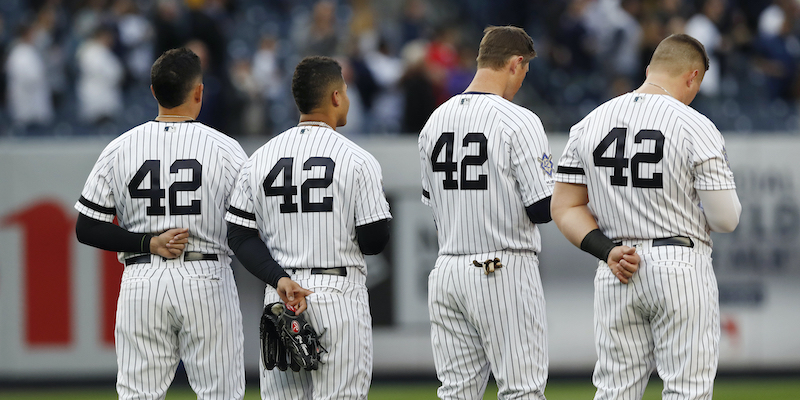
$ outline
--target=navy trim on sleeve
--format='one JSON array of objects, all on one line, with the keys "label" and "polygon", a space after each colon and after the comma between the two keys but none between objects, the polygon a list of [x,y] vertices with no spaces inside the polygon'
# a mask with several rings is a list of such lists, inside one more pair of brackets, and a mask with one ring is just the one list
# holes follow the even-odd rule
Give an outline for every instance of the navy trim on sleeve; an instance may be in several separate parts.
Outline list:
[{"label": "navy trim on sleeve", "polygon": [[230,206],[227,211],[238,217],[246,219],[253,221],[256,221],[256,217],[254,213],[250,213],[234,207]]},{"label": "navy trim on sleeve", "polygon": [[79,203],[95,211],[105,214],[112,215],[116,215],[116,209],[113,207],[104,207],[90,201],[83,196],[80,196]]},{"label": "navy trim on sleeve", "polygon": [[428,199],[430,199],[430,193],[426,190],[423,189],[422,192],[422,196]]},{"label": "navy trim on sleeve", "polygon": [[558,166],[557,171],[557,173],[569,174],[574,175],[585,175],[585,171],[581,168],[574,167]]}]

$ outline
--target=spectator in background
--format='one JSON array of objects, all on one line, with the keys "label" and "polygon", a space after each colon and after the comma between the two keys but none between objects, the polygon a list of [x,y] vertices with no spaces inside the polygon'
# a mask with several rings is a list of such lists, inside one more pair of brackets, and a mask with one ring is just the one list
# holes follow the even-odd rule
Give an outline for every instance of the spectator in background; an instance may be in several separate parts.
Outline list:
[{"label": "spectator in background", "polygon": [[24,23],[20,26],[18,36],[16,41],[12,46],[6,61],[7,95],[7,102],[9,109],[9,114],[14,125],[19,128],[25,128],[32,125],[45,126],[51,123],[54,116],[51,91],[48,79],[46,66],[42,56],[34,45],[34,27],[29,23]]},{"label": "spectator in background", "polygon": [[402,94],[399,87],[399,83],[403,73],[403,61],[391,54],[388,41],[384,38],[380,38],[377,49],[368,52],[364,57],[364,62],[377,87],[377,92],[373,101],[371,131],[385,133],[385,132],[396,133],[401,130],[402,104]]},{"label": "spectator in background", "polygon": [[556,32],[553,39],[552,57],[557,67],[563,68],[574,75],[593,71],[595,67],[594,59],[597,46],[590,34],[589,28],[586,24],[587,19],[585,16],[588,8],[591,4],[591,0],[569,0],[566,10],[561,14]]},{"label": "spectator in background", "polygon": [[310,55],[333,56],[338,54],[338,48],[340,44],[340,38],[336,18],[336,6],[333,1],[323,0],[314,4],[310,20],[303,17],[295,20],[293,24],[295,28],[292,40],[299,56],[304,57]]},{"label": "spectator in background", "polygon": [[79,114],[82,121],[91,124],[99,124],[112,121],[118,118],[123,106],[122,99],[122,85],[124,78],[124,68],[121,62],[112,49],[115,39],[114,31],[110,27],[102,25],[79,48],[76,55],[78,70],[77,95],[79,106]]},{"label": "spectator in background", "polygon": [[427,42],[420,40],[407,43],[402,50],[402,57],[405,68],[405,72],[400,82],[404,98],[402,133],[418,135],[428,118],[438,105],[435,100],[434,87],[425,59]]},{"label": "spectator in background", "polygon": [[238,125],[235,130],[244,135],[252,136],[264,133],[265,127],[265,110],[263,97],[256,78],[253,73],[252,62],[248,59],[242,58],[233,61],[230,71],[230,80],[236,92],[237,97],[236,102],[241,105],[238,109],[239,120]]},{"label": "spectator in background", "polygon": [[273,132],[277,132],[276,122],[272,116],[272,109],[276,102],[281,96],[283,87],[281,86],[283,78],[278,60],[278,55],[279,43],[276,37],[270,35],[266,35],[261,38],[258,49],[253,57],[252,66],[252,74],[261,99],[264,114],[262,134],[271,136]]},{"label": "spectator in background", "polygon": [[612,82],[610,95],[615,96],[634,89],[634,83],[642,68],[639,62],[639,51],[642,38],[642,29],[636,18],[640,14],[641,0],[597,0],[594,4],[590,5],[584,17],[586,25],[597,39],[598,48],[596,52],[597,62],[603,72]]},{"label": "spectator in background", "polygon": [[427,39],[429,26],[426,17],[428,11],[428,7],[425,0],[407,0],[404,5],[403,12],[403,16],[401,20],[401,47],[409,42],[420,39]]},{"label": "spectator in background", "polygon": [[152,40],[154,36],[153,26],[147,18],[140,12],[136,3],[132,0],[116,0],[113,6],[113,13],[117,22],[117,28],[125,66],[131,77],[138,82],[145,82],[150,80],[150,69],[154,59]]},{"label": "spectator in background", "polygon": [[794,0],[775,0],[772,5],[763,10],[759,18],[757,46],[758,51],[763,58],[759,64],[762,71],[766,76],[768,93],[771,98],[782,98],[789,99],[793,97],[792,87],[798,76],[798,63],[800,59],[800,40],[796,30],[800,16],[800,5]]},{"label": "spectator in background", "polygon": [[723,37],[720,31],[719,26],[725,11],[725,4],[724,0],[702,0],[699,7],[700,11],[689,19],[685,26],[685,33],[695,38],[703,44],[709,56],[709,67],[704,76],[702,85],[700,88],[700,93],[705,96],[714,97],[719,94],[721,77],[721,68],[718,53],[724,49]]}]

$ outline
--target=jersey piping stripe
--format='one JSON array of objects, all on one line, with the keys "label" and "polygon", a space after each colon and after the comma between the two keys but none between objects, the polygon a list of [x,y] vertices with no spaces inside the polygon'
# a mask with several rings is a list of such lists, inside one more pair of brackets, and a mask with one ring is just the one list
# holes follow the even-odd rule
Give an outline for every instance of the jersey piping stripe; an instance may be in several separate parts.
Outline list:
[{"label": "jersey piping stripe", "polygon": [[83,205],[93,210],[104,214],[108,214],[112,215],[116,213],[116,209],[113,207],[104,207],[90,201],[83,196],[79,197],[79,202]]},{"label": "jersey piping stripe", "polygon": [[558,166],[557,171],[557,173],[571,174],[574,175],[585,175],[585,171],[581,168],[571,167],[562,166]]},{"label": "jersey piping stripe", "polygon": [[256,216],[254,213],[250,213],[232,206],[228,208],[228,212],[238,217],[254,221],[256,221]]}]

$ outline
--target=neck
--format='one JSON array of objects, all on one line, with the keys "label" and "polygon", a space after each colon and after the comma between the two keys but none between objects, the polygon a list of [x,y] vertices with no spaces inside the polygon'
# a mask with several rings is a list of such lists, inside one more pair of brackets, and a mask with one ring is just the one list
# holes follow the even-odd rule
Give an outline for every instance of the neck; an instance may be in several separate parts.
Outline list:
[{"label": "neck", "polygon": [[683,93],[679,84],[677,84],[674,80],[664,76],[650,73],[644,83],[635,91],[635,92],[670,96],[682,102],[686,103],[682,97]]},{"label": "neck", "polygon": [[158,116],[154,119],[157,121],[164,121],[168,122],[192,120],[196,119],[199,113],[199,110],[195,110],[191,107],[185,104],[180,106],[173,108],[168,109],[161,106],[158,107],[159,111]]},{"label": "neck", "polygon": [[328,125],[335,130],[338,126],[337,122],[337,118],[331,113],[317,112],[312,112],[308,114],[301,114],[299,122],[322,122]]},{"label": "neck", "polygon": [[513,95],[506,95],[508,83],[508,76],[502,70],[498,71],[487,68],[481,68],[476,72],[475,76],[465,92],[479,92],[495,94],[505,98],[508,100],[513,100]]}]

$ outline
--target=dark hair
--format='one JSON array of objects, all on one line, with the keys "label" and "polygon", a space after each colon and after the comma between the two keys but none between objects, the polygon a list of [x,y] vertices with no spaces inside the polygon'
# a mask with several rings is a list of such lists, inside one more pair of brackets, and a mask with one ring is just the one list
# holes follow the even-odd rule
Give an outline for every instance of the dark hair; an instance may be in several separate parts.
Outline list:
[{"label": "dark hair", "polygon": [[307,114],[322,104],[326,96],[330,94],[332,85],[342,85],[344,81],[340,64],[334,58],[319,56],[311,56],[305,58],[296,66],[292,80],[292,93],[299,111],[303,114]]},{"label": "dark hair", "polygon": [[187,48],[179,48],[166,51],[155,61],[151,69],[151,82],[154,94],[159,104],[165,108],[174,108],[184,103],[191,91],[202,76],[200,60],[196,54]]},{"label": "dark hair", "polygon": [[484,31],[484,35],[481,41],[477,61],[478,68],[489,68],[497,70],[503,68],[510,57],[515,56],[523,56],[523,63],[527,63],[536,56],[532,38],[521,28],[512,26],[489,26]]}]

